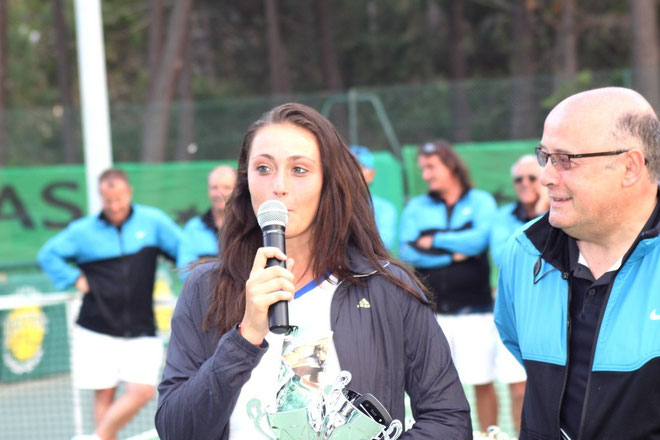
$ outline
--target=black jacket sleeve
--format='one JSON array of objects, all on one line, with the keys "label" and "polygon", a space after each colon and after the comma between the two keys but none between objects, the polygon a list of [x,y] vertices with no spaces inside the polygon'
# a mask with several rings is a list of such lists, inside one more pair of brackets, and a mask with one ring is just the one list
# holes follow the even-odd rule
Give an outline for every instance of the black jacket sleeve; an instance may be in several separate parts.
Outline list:
[{"label": "black jacket sleeve", "polygon": [[407,304],[404,310],[405,388],[410,398],[415,422],[412,428],[403,435],[400,439],[472,439],[472,430],[469,406],[452,360],[448,343],[437,322],[431,308],[409,297],[404,299]]},{"label": "black jacket sleeve", "polygon": [[156,428],[161,439],[194,439],[198,440],[227,438],[229,421],[241,389],[267,349],[267,341],[258,347],[245,340],[239,333],[236,327],[221,337],[217,343],[212,331],[202,330],[202,324],[208,305],[210,286],[208,279],[209,265],[203,265],[195,269],[186,279],[172,319],[170,341],[162,380],[158,388],[159,398],[155,420]]}]

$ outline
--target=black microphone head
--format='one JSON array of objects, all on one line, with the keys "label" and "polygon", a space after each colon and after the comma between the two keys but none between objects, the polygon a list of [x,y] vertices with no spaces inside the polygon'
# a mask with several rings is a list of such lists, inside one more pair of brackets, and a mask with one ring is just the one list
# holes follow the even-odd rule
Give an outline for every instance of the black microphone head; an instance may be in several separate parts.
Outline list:
[{"label": "black microphone head", "polygon": [[262,229],[267,226],[274,225],[278,225],[284,228],[288,221],[288,211],[286,206],[278,200],[268,200],[259,207],[257,215],[257,220],[260,227]]}]

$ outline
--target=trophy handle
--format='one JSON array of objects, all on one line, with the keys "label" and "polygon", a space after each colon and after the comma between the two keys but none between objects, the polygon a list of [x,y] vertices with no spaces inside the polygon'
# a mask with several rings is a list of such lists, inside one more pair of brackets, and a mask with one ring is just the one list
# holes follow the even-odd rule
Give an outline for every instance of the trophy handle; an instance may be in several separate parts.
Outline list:
[{"label": "trophy handle", "polygon": [[264,435],[272,440],[277,440],[270,431],[270,429],[265,430],[262,423],[264,420],[268,421],[266,413],[262,409],[262,403],[259,399],[255,398],[250,400],[247,404],[247,410],[249,418],[252,420],[258,430]]},{"label": "trophy handle", "polygon": [[352,374],[348,371],[342,370],[337,377],[333,388],[342,390],[341,389],[345,388],[352,379]]},{"label": "trophy handle", "polygon": [[383,433],[383,440],[394,440],[398,439],[403,432],[403,426],[400,421],[395,419],[391,423]]}]

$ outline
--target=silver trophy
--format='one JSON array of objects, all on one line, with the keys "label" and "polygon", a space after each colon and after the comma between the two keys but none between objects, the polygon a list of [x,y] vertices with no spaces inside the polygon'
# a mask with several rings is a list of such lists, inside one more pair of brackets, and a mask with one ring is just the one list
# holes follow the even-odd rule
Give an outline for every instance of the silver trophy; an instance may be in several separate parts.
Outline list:
[{"label": "silver trophy", "polygon": [[[263,410],[261,400],[253,399],[248,402],[248,415],[263,434],[272,439],[289,440],[318,440],[323,418],[323,402],[321,397],[316,395],[302,384],[299,376],[294,375],[278,390],[276,404]],[[267,420],[267,426],[263,425]]]},{"label": "silver trophy", "polygon": [[403,433],[403,426],[399,420],[391,420],[388,413],[377,400],[368,394],[362,395],[346,388],[351,379],[351,373],[342,370],[328,395],[316,395],[304,386],[297,375],[290,376],[278,392],[276,404],[263,410],[260,399],[253,399],[248,402],[248,413],[258,429],[268,438],[276,440],[395,440]]},{"label": "silver trophy", "polygon": [[[324,440],[361,440],[365,439],[396,440],[403,432],[402,423],[398,420],[392,420],[383,406],[372,396],[359,394],[346,388],[351,379],[351,373],[342,370],[335,385],[325,400],[326,413],[320,438]],[[365,396],[370,398],[365,400]]]}]

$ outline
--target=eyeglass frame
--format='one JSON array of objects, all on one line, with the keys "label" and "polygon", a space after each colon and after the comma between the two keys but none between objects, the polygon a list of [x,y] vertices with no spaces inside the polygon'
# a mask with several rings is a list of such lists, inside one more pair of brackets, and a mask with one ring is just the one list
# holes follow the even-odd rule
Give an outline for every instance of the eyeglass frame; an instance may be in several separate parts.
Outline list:
[{"label": "eyeglass frame", "polygon": [[[571,160],[574,159],[592,157],[608,156],[619,155],[630,151],[629,149],[625,149],[602,152],[576,154],[562,153],[548,153],[542,150],[541,147],[536,147],[535,150],[537,161],[541,167],[545,167],[549,159],[553,166],[559,165],[564,170],[569,170],[571,167]],[[564,166],[559,160],[553,160],[552,156],[560,157],[561,156],[566,157],[568,166]],[[540,159],[545,155],[545,160]]]}]

